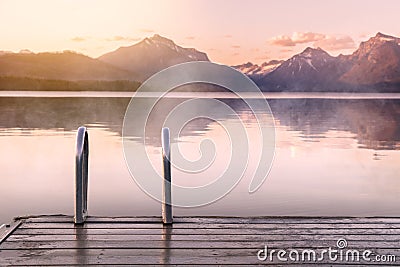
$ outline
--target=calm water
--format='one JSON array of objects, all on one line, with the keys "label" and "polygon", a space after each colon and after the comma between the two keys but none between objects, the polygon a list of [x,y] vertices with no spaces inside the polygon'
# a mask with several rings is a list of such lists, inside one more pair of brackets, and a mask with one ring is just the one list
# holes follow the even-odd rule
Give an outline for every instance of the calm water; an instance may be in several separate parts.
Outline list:
[{"label": "calm water", "polygon": [[[232,215],[236,216],[257,215],[400,215],[400,101],[397,95],[377,99],[372,95],[362,99],[356,97],[326,96],[312,97],[306,94],[295,97],[275,97],[269,101],[275,119],[276,129],[276,155],[270,174],[260,189],[252,195],[247,192],[250,178],[247,174],[232,192],[218,202],[198,208],[175,209],[175,215]],[[90,136],[89,214],[94,215],[160,215],[161,205],[141,191],[131,177],[125,164],[121,136],[124,113],[130,98],[125,95],[91,97],[42,95],[38,97],[12,97],[4,95],[0,98],[0,191],[1,197],[0,224],[11,220],[14,216],[32,214],[73,214],[75,131],[81,125],[87,125]],[[184,127],[179,140],[184,155],[194,159],[199,157],[198,146],[202,139],[209,138],[224,146],[223,132],[216,122],[204,118],[192,121]],[[155,114],[148,126],[151,132],[148,149],[152,161],[161,168],[159,130],[160,118]],[[254,118],[246,105],[239,99],[227,98],[222,100],[238,113],[251,134],[255,126]],[[161,114],[163,109],[180,104],[188,95],[184,95],[167,98],[156,110]],[[183,183],[200,182],[176,172],[175,179]],[[222,168],[226,161],[222,154],[214,163]],[[257,139],[251,139],[250,146],[259,147]],[[221,115],[218,120],[229,120],[231,116]],[[214,177],[206,176],[205,181]]]}]

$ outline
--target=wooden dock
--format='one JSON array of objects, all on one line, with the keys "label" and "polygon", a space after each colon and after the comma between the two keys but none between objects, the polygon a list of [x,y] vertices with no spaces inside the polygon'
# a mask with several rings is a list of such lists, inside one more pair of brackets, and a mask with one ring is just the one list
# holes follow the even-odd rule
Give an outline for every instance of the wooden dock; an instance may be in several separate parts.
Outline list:
[{"label": "wooden dock", "polygon": [[[378,266],[393,265],[400,266],[400,218],[350,218],[316,217],[262,217],[248,218],[226,217],[175,217],[173,225],[164,225],[159,217],[88,217],[84,225],[74,225],[72,216],[59,215],[18,218],[11,224],[0,228],[0,266],[36,265],[40,266],[51,265],[214,265],[261,265],[265,264],[286,265],[294,264],[339,265],[374,265]],[[327,256],[319,261],[309,260],[301,261],[280,261],[275,251],[273,259],[259,260],[257,254],[267,246],[268,253],[274,250],[287,250],[286,259],[290,250],[297,250],[300,254],[305,250],[314,250],[318,253],[327,248],[338,249],[338,240],[342,240],[343,256],[349,250],[357,250],[361,253],[366,250],[371,250],[370,261],[365,260],[360,256],[359,261],[331,260]],[[386,262],[376,262],[376,255],[385,257]],[[263,251],[259,256],[264,256]]]}]

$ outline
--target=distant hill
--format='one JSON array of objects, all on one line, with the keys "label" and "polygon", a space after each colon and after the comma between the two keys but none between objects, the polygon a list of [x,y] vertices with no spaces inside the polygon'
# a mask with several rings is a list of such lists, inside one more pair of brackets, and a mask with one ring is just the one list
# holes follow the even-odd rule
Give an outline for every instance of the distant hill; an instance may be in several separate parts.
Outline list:
[{"label": "distant hill", "polygon": [[72,52],[52,53],[40,53],[36,54],[22,52],[24,53],[3,53],[0,57],[0,76],[27,77],[34,78],[77,81],[78,80],[138,80],[138,75],[130,71],[121,69],[117,67],[87,56]]},{"label": "distant hill", "polygon": [[193,48],[184,48],[175,44],[172,40],[166,38],[156,34],[150,38],[146,38],[140,42],[131,46],[125,47],[121,47],[114,51],[103,55],[98,58],[99,60],[113,65],[139,74],[142,81],[161,70],[170,66],[180,63],[192,61],[209,61],[208,57],[205,53],[200,52]]},{"label": "distant hill", "polygon": [[17,90],[22,91],[124,91],[133,92],[137,90],[141,83],[135,81],[123,80],[115,80],[111,81],[99,80],[80,80],[74,81],[64,80],[42,79],[26,77],[0,76],[0,91],[4,90],[7,91]]}]

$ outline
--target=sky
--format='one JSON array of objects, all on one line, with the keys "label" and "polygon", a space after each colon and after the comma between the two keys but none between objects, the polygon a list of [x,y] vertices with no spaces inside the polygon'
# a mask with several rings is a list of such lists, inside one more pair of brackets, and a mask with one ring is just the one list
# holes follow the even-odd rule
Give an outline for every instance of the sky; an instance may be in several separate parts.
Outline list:
[{"label": "sky", "polygon": [[233,0],[117,0],[0,0],[0,50],[17,52],[23,49],[28,49],[35,52],[73,50],[95,58],[120,47],[132,45],[144,38],[159,34],[172,40],[179,45],[185,47],[193,47],[207,54],[212,61],[229,65],[241,64],[249,61],[258,64],[275,59],[287,59],[308,47],[321,47],[332,55],[349,54],[355,50],[360,43],[380,32],[400,37],[399,17],[400,11],[400,1],[394,0],[305,0],[301,1],[279,0],[274,1],[260,0],[237,1]]}]

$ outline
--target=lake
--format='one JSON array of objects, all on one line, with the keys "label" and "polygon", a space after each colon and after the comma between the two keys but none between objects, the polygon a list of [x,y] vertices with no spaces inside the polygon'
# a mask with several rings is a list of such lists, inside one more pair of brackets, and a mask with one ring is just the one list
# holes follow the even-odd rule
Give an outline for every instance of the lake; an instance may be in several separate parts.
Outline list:
[{"label": "lake", "polygon": [[[248,193],[252,163],[238,185],[222,199],[205,206],[193,208],[174,208],[174,215],[222,215],[245,216],[280,215],[375,216],[398,216],[400,203],[400,94],[318,94],[297,93],[293,94],[265,94],[275,119],[276,142],[275,157],[268,177],[259,190],[252,194]],[[144,193],[131,177],[125,162],[122,141],[122,124],[131,93],[64,93],[60,92],[20,93],[1,92],[0,97],[0,191],[1,195],[0,224],[10,221],[13,216],[32,214],[73,214],[75,147],[76,129],[83,124],[88,127],[90,142],[89,215],[161,215],[161,204]],[[227,141],[221,128],[217,122],[207,119],[196,119],[185,125],[178,140],[182,154],[193,160],[200,158],[199,143],[205,139],[212,139],[217,147],[223,149]],[[156,114],[163,114],[163,108],[177,105],[197,94],[183,92],[164,98],[149,124],[148,154],[157,169],[161,173],[160,120]],[[240,117],[251,137],[256,124],[252,111],[241,100],[229,95],[204,93],[197,95],[204,98],[217,98],[226,104]],[[201,184],[214,179],[212,174],[222,170],[228,159],[222,153],[218,153],[211,174],[190,176],[173,169],[173,179],[183,184]],[[216,114],[219,121],[229,121],[232,117],[228,114]],[[250,138],[249,146],[255,148],[261,146],[257,138]],[[154,96],[144,94],[141,101],[147,101]],[[266,110],[254,110],[262,116]]]}]

